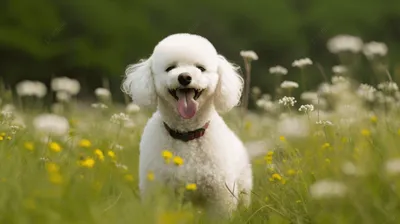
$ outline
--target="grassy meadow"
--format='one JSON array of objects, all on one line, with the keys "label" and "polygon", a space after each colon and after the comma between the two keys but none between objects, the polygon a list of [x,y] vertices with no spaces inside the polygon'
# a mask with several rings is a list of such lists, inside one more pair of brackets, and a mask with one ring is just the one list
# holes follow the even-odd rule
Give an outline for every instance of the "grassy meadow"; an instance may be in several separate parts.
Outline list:
[{"label": "grassy meadow", "polygon": [[[229,126],[246,142],[265,140],[269,144],[264,153],[253,157],[254,184],[251,207],[239,209],[230,220],[221,221],[217,223],[364,223],[400,223],[400,94],[396,83],[391,80],[390,73],[380,72],[381,67],[377,67],[377,74],[383,81],[375,86],[357,83],[348,64],[333,70],[333,77],[313,91],[303,91],[301,95],[291,96],[294,89],[303,87],[293,82],[283,82],[276,97],[272,98],[253,87],[250,99],[257,103],[258,108],[249,112],[244,118],[237,109],[223,116]],[[75,96],[80,86],[68,79],[64,79],[61,86],[54,82],[47,91],[39,83],[30,83],[16,87],[16,91],[1,90],[0,145],[0,223],[41,223],[100,223],[154,223],[161,224],[184,223],[210,223],[206,215],[162,190],[148,203],[140,203],[138,188],[138,161],[140,136],[143,128],[152,112],[131,104],[127,105],[112,103],[110,92],[101,88],[96,90],[97,102],[82,102]],[[42,97],[50,94],[56,96],[50,109],[44,106]],[[307,62],[293,65],[307,72],[307,67],[314,65]],[[282,75],[283,81],[285,70],[274,68],[271,75]],[[196,186],[182,185],[182,191],[196,191]],[[157,178],[149,170],[148,181],[157,183]],[[170,165],[186,165],[182,162]]]}]

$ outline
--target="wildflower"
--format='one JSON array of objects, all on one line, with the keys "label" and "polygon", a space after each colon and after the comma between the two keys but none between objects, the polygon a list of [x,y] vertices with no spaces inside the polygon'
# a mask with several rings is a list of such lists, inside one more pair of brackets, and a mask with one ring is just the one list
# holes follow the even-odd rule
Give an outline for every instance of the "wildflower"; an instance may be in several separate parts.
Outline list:
[{"label": "wildflower", "polygon": [[147,178],[149,181],[153,181],[155,178],[155,176],[153,172],[151,171],[150,170],[147,174]]},{"label": "wildflower", "polygon": [[60,169],[58,165],[56,163],[48,162],[50,163],[46,163],[46,168],[49,174],[50,173],[55,173],[59,172],[59,168]]},{"label": "wildflower", "polygon": [[120,114],[113,114],[111,118],[110,119],[110,120],[112,123],[120,125],[125,122],[129,120],[129,118],[126,114],[122,113],[118,113]]},{"label": "wildflower", "polygon": [[107,109],[108,107],[108,106],[102,103],[95,103],[91,104],[92,107],[98,109]]},{"label": "wildflower", "polygon": [[13,138],[11,136],[7,136],[6,138],[7,140],[11,140]]},{"label": "wildflower", "polygon": [[25,142],[24,145],[25,149],[30,150],[28,151],[33,151],[34,149],[34,143],[32,142]]},{"label": "wildflower", "polygon": [[115,166],[120,169],[124,170],[128,170],[128,167],[125,165],[121,163],[116,163]]},{"label": "wildflower", "polygon": [[284,118],[279,120],[277,124],[277,133],[283,136],[290,138],[301,138],[306,137],[309,133],[309,123],[304,119],[300,117],[286,117]]},{"label": "wildflower", "polygon": [[370,117],[370,121],[373,123],[377,123],[378,119],[377,116],[373,115]]},{"label": "wildflower", "polygon": [[311,104],[307,104],[305,105],[301,105],[299,109],[300,112],[310,113],[310,112],[314,111],[314,106]]},{"label": "wildflower", "polygon": [[2,136],[0,136],[0,141],[3,141],[4,139],[4,137]]},{"label": "wildflower", "polygon": [[5,132],[1,132],[0,135],[0,136],[5,137],[6,135],[6,133]]},{"label": "wildflower", "polygon": [[43,114],[34,118],[33,123],[34,126],[37,131],[47,134],[52,135],[63,136],[67,134],[68,134],[69,129],[69,125],[68,120],[64,117],[58,115],[52,114]]},{"label": "wildflower", "polygon": [[36,81],[32,81],[26,80],[21,82],[16,85],[16,91],[19,96],[34,96],[38,98],[43,98],[47,93],[47,88],[43,83]]},{"label": "wildflower", "polygon": [[129,182],[133,182],[134,179],[132,175],[130,174],[126,174],[124,177],[125,180]]},{"label": "wildflower", "polygon": [[328,49],[331,53],[335,53],[335,54],[348,51],[349,52],[356,53],[360,52],[363,46],[363,41],[358,37],[353,36],[349,35],[339,35],[329,39],[327,45]]},{"label": "wildflower", "polygon": [[195,183],[191,183],[186,185],[186,190],[190,191],[194,191],[197,190],[197,185]]},{"label": "wildflower", "polygon": [[99,149],[96,149],[94,152],[94,153],[97,157],[99,160],[104,161],[104,156],[103,152]]},{"label": "wildflower", "polygon": [[279,99],[278,103],[281,104],[283,104],[285,106],[295,106],[293,105],[297,102],[294,97],[289,97],[285,96],[281,99]]},{"label": "wildflower", "polygon": [[399,90],[397,83],[390,81],[386,82],[384,82],[377,85],[378,89],[388,92],[395,92]]},{"label": "wildflower", "polygon": [[323,121],[324,120],[320,120],[316,122],[316,124],[326,126],[333,126],[333,123],[332,122],[327,120]]},{"label": "wildflower", "polygon": [[364,54],[368,59],[372,59],[377,56],[384,56],[387,54],[388,50],[388,48],[385,43],[378,42],[372,41],[373,42],[366,43],[363,48],[363,52]]},{"label": "wildflower", "polygon": [[81,87],[79,81],[75,80],[76,79],[71,79],[67,77],[58,77],[51,80],[51,87],[53,91],[59,92],[63,92],[69,95],[77,95],[79,92]]},{"label": "wildflower", "polygon": [[339,197],[343,197],[347,192],[347,187],[342,183],[337,181],[329,180],[319,180],[310,186],[309,190],[310,190],[311,197],[318,199],[330,198]]},{"label": "wildflower", "polygon": [[357,95],[363,99],[367,101],[368,101],[372,102],[375,98],[375,94],[376,90],[374,87],[367,84],[361,84],[357,90]]},{"label": "wildflower", "polygon": [[301,58],[303,59],[295,60],[292,64],[293,67],[297,67],[301,68],[305,67],[309,65],[311,65],[314,63],[310,60],[312,59],[306,58]]},{"label": "wildflower", "polygon": [[291,81],[283,81],[280,86],[281,88],[286,89],[298,88],[299,86],[299,84],[295,82]]},{"label": "wildflower", "polygon": [[307,101],[311,101],[310,102],[318,100],[318,94],[315,92],[303,92],[300,97],[300,99]]},{"label": "wildflower", "polygon": [[253,51],[240,51],[240,55],[245,59],[250,61],[254,60],[258,60],[258,55]]},{"label": "wildflower", "polygon": [[107,154],[110,158],[114,159],[116,155],[114,154],[116,153],[110,150],[107,152]]},{"label": "wildflower", "polygon": [[367,137],[371,135],[371,132],[367,129],[362,129],[361,131],[361,135],[366,136]]},{"label": "wildflower", "polygon": [[106,100],[110,98],[111,97],[111,93],[108,89],[104,88],[96,88],[95,91],[95,95],[101,100]]},{"label": "wildflower", "polygon": [[50,142],[49,145],[50,150],[54,152],[59,152],[63,149],[62,148],[57,142]]},{"label": "wildflower", "polygon": [[292,176],[296,174],[296,171],[294,169],[290,169],[287,171],[287,175]]},{"label": "wildflower", "polygon": [[333,66],[332,69],[333,73],[338,74],[343,74],[348,72],[348,71],[347,67],[346,67],[342,65],[335,65],[337,66]]},{"label": "wildflower", "polygon": [[391,175],[399,174],[400,172],[400,158],[395,158],[391,159],[390,158],[387,162],[386,160],[385,166],[386,172]]},{"label": "wildflower", "polygon": [[286,75],[288,72],[289,71],[285,68],[281,66],[278,65],[270,68],[269,67],[269,72],[272,74],[282,75]]},{"label": "wildflower", "polygon": [[92,143],[91,144],[90,140],[86,139],[81,139],[79,143],[79,146],[84,148],[88,148],[91,147]]},{"label": "wildflower", "polygon": [[322,146],[323,150],[324,149],[331,147],[330,143],[324,143]]},{"label": "wildflower", "polygon": [[78,163],[83,167],[92,168],[95,164],[95,160],[93,158],[89,157],[87,158],[82,160]]},{"label": "wildflower", "polygon": [[172,152],[168,151],[169,150],[164,150],[162,153],[162,155],[166,163],[169,163],[170,160],[173,156]]},{"label": "wildflower", "polygon": [[280,136],[279,139],[280,141],[284,142],[286,140],[284,136]]},{"label": "wildflower", "polygon": [[136,113],[140,111],[140,107],[137,105],[133,103],[129,103],[126,107],[126,109],[127,113],[131,114]]},{"label": "wildflower", "polygon": [[282,178],[279,174],[275,173],[273,174],[271,175],[273,176],[271,176],[273,180],[280,180],[278,181],[282,180]]},{"label": "wildflower", "polygon": [[182,158],[178,156],[175,156],[173,159],[174,164],[178,166],[184,165],[183,164],[184,162]]}]

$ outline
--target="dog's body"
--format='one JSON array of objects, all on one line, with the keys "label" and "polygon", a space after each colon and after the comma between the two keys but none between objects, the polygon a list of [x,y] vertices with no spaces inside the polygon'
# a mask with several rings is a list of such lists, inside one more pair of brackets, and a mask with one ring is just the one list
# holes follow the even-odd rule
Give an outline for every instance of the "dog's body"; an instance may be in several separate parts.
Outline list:
[{"label": "dog's body", "polygon": [[[156,46],[150,58],[132,66],[128,67],[126,79],[123,86],[125,91],[131,95],[134,102],[143,106],[157,105],[157,110],[147,124],[144,130],[140,144],[140,163],[139,172],[140,180],[139,187],[143,196],[148,188],[149,181],[147,177],[149,172],[154,172],[155,179],[175,188],[179,188],[193,182],[198,187],[194,194],[205,202],[206,207],[213,210],[229,214],[237,208],[238,203],[242,202],[245,206],[249,206],[252,187],[252,172],[248,154],[243,144],[224,122],[217,111],[224,112],[228,111],[239,103],[243,84],[243,80],[232,65],[216,52],[212,44],[200,36],[188,34],[175,34],[164,39]],[[190,139],[183,140],[173,136],[168,130],[181,133],[192,131],[206,126],[204,135],[198,135]],[[176,166],[166,163],[162,155],[163,150],[168,150],[183,159],[183,166]]]}]

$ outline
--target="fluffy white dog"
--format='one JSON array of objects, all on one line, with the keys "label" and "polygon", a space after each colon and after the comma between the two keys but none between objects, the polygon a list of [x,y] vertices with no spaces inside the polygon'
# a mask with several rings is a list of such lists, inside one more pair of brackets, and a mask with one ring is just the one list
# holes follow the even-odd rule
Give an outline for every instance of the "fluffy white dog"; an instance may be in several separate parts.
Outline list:
[{"label": "fluffy white dog", "polygon": [[[152,54],[149,58],[138,63],[128,66],[123,84],[123,91],[129,94],[135,103],[141,106],[157,106],[157,110],[148,122],[144,130],[140,144],[139,186],[142,197],[149,188],[148,172],[153,172],[156,180],[174,188],[183,187],[187,184],[192,183],[196,184],[197,190],[190,195],[198,201],[205,201],[205,208],[227,214],[231,214],[237,207],[239,203],[249,206],[251,200],[252,180],[252,171],[248,153],[243,144],[224,122],[218,112],[227,112],[239,103],[243,85],[243,80],[237,72],[237,68],[220,55],[209,41],[201,36],[190,34],[175,34],[167,37],[157,44]],[[163,150],[169,150],[176,156],[181,157],[184,162],[181,167],[166,163],[162,155]]]}]

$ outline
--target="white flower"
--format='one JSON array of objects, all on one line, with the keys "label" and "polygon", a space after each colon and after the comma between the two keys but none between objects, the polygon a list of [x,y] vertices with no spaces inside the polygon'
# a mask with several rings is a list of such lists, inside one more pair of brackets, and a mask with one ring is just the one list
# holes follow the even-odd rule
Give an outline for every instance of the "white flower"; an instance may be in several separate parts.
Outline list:
[{"label": "white flower", "polygon": [[280,120],[277,125],[277,132],[281,135],[285,136],[286,137],[300,138],[308,136],[309,132],[309,126],[307,121],[299,118],[293,117],[287,117]]},{"label": "white flower", "polygon": [[76,95],[79,93],[80,89],[80,85],[79,81],[75,80],[76,79],[71,79],[67,77],[58,77],[51,80],[51,87],[53,91],[60,92],[65,92],[69,94],[70,95]]},{"label": "white flower", "polygon": [[340,76],[333,76],[331,79],[332,83],[335,84],[347,83],[349,82],[348,79],[344,78],[346,77]]},{"label": "white flower", "polygon": [[113,114],[110,119],[111,122],[115,124],[120,124],[118,125],[122,124],[127,121],[130,120],[129,116],[123,113],[118,113],[120,114]]},{"label": "white flower", "polygon": [[315,198],[316,199],[323,199],[327,198],[344,197],[347,192],[347,187],[342,183],[337,181],[329,180],[325,179],[327,180],[320,180],[311,185],[309,189],[310,191],[311,197]]},{"label": "white flower", "polygon": [[129,169],[128,168],[127,166],[121,163],[115,163],[115,166],[118,168],[125,170]]},{"label": "white flower", "polygon": [[332,53],[338,53],[348,51],[353,53],[357,53],[360,52],[363,46],[363,41],[358,37],[353,36],[349,35],[339,35],[330,39],[327,44],[328,50]]},{"label": "white flower", "polygon": [[110,148],[116,150],[121,151],[125,148],[121,145],[119,144],[112,144],[110,147]]},{"label": "white flower", "polygon": [[34,118],[33,123],[34,127],[37,131],[51,135],[62,136],[67,134],[69,130],[69,125],[68,120],[64,117],[53,114],[43,114]]},{"label": "white flower", "polygon": [[346,67],[342,65],[335,65],[337,66],[333,66],[332,69],[333,73],[338,74],[342,74],[348,72],[348,71],[347,67]]},{"label": "white flower", "polygon": [[283,106],[289,106],[287,105],[293,106],[295,106],[293,105],[297,102],[294,97],[289,97],[285,96],[281,99],[279,99],[278,103],[281,104],[285,105]]},{"label": "white flower", "polygon": [[108,107],[108,106],[102,103],[95,103],[91,104],[92,107],[98,109],[107,109]]},{"label": "white flower", "polygon": [[367,101],[373,101],[375,99],[375,95],[376,89],[374,87],[367,84],[361,84],[357,90],[357,95],[363,99]]},{"label": "white flower", "polygon": [[385,43],[377,42],[373,41],[364,45],[363,50],[364,55],[369,59],[373,59],[376,56],[384,56],[387,54],[388,50],[388,49]]},{"label": "white flower", "polygon": [[240,51],[240,55],[245,59],[250,60],[258,60],[258,55],[253,51]]},{"label": "white flower", "polygon": [[299,86],[299,84],[295,82],[291,81],[283,81],[280,86],[281,88],[286,89],[298,88]]},{"label": "white flower", "polygon": [[314,111],[314,106],[311,104],[307,104],[305,105],[301,105],[299,109],[300,112],[310,113],[310,112]]},{"label": "white flower", "polygon": [[20,96],[34,96],[39,98],[43,98],[47,93],[47,88],[43,83],[36,81],[32,81],[26,80],[17,84],[16,87],[17,94]]},{"label": "white flower", "polygon": [[348,162],[343,163],[341,168],[343,173],[350,176],[357,176],[365,174],[351,162],[347,161]]},{"label": "white flower", "polygon": [[60,91],[56,93],[56,99],[61,102],[66,102],[70,101],[71,97],[71,96],[68,92],[62,91]]},{"label": "white flower", "polygon": [[136,127],[136,125],[134,121],[130,119],[128,121],[124,122],[124,127],[128,129],[132,129]]},{"label": "white flower", "polygon": [[333,123],[331,121],[325,120],[320,120],[316,122],[316,124],[326,126],[333,126]]},{"label": "white flower", "polygon": [[295,60],[292,64],[293,67],[297,67],[302,68],[308,65],[312,65],[314,63],[310,60],[312,59],[306,58],[302,58],[304,59]]},{"label": "white flower", "polygon": [[0,117],[2,121],[12,121],[15,117],[13,112],[12,111],[2,110],[0,113]]},{"label": "white flower", "polygon": [[104,88],[96,88],[95,91],[95,95],[100,99],[109,99],[111,95],[111,93],[108,89]]},{"label": "white flower", "polygon": [[252,94],[258,96],[260,93],[261,95],[261,89],[258,87],[256,86],[252,88]]},{"label": "white flower", "polygon": [[385,166],[386,172],[391,175],[399,174],[400,172],[400,158],[395,158],[391,159],[390,158],[387,162],[386,160]]},{"label": "white flower", "polygon": [[12,112],[15,111],[15,106],[11,104],[5,104],[2,109],[2,111],[8,111]]},{"label": "white flower", "polygon": [[134,114],[132,113],[136,113],[140,111],[140,107],[137,105],[133,103],[129,103],[126,108],[127,113]]},{"label": "white flower", "polygon": [[288,71],[286,68],[279,65],[269,68],[269,72],[272,74],[285,75],[289,72]]},{"label": "white flower", "polygon": [[302,100],[307,101],[311,101],[309,102],[316,100],[318,100],[318,94],[315,92],[303,92],[300,97]]},{"label": "white flower", "polygon": [[377,85],[378,89],[389,92],[395,92],[399,90],[397,83],[389,81],[390,82],[384,82]]}]

